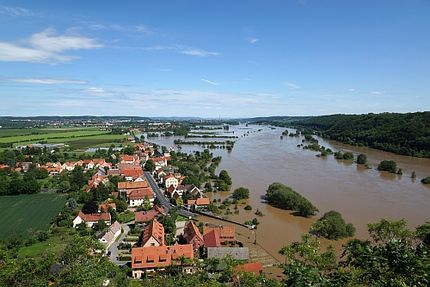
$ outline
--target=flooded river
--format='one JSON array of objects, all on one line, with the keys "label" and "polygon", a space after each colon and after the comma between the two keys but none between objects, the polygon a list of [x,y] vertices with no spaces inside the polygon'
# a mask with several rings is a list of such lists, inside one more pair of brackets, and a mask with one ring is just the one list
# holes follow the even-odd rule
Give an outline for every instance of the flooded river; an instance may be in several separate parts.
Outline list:
[{"label": "flooded river", "polygon": [[[231,153],[224,150],[211,150],[214,154],[223,156],[218,171],[226,168],[233,180],[233,189],[242,185],[250,189],[250,198],[247,202],[253,207],[253,211],[245,211],[242,206],[238,215],[230,215],[230,218],[241,222],[257,217],[253,214],[257,208],[264,213],[264,217],[258,217],[259,223],[257,235],[258,242],[275,255],[281,247],[295,241],[300,240],[300,236],[308,231],[311,224],[326,211],[335,210],[341,212],[346,221],[353,223],[357,230],[356,237],[367,238],[367,224],[377,221],[381,218],[399,219],[405,218],[411,227],[430,221],[430,188],[420,183],[421,177],[430,176],[430,159],[422,159],[403,156],[377,150],[346,145],[336,142],[319,139],[319,143],[335,151],[341,150],[367,154],[371,169],[366,169],[351,162],[338,161],[332,155],[325,158],[316,157],[317,152],[297,148],[303,138],[279,137],[284,129],[279,128],[273,129],[266,126],[253,126],[249,130],[243,126],[233,127],[235,135],[239,136]],[[288,211],[277,209],[261,202],[261,196],[265,194],[267,187],[274,182],[280,182],[290,186],[311,201],[321,211],[318,215],[310,219],[293,216]],[[382,160],[394,160],[403,171],[403,176],[376,171],[376,166]],[[147,140],[168,146],[173,146],[174,137]],[[193,146],[183,146],[182,151],[188,152],[200,148]],[[229,194],[217,193],[210,196],[216,198],[225,198]],[[415,170],[418,178],[414,181],[410,178],[411,172]],[[249,132],[248,136],[244,137],[242,135]],[[341,241],[334,244],[339,246]]]}]

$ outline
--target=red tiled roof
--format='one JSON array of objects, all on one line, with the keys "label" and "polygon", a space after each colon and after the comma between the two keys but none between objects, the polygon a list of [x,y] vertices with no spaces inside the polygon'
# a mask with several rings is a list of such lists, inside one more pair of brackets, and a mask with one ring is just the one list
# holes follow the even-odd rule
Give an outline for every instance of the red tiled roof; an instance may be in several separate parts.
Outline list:
[{"label": "red tiled roof", "polygon": [[215,230],[215,229],[205,233],[204,238],[204,244],[206,248],[209,247],[220,247],[221,245],[220,238],[218,230]]},{"label": "red tiled roof", "polygon": [[145,245],[148,240],[152,237],[161,245],[165,245],[165,241],[164,236],[165,234],[163,225],[160,223],[154,218],[150,224],[144,229],[142,246]]},{"label": "red tiled roof", "polygon": [[122,170],[121,171],[121,175],[123,175],[125,177],[130,177],[134,179],[135,179],[144,175],[144,173],[142,169],[138,170],[139,169],[124,169]]},{"label": "red tiled roof", "polygon": [[197,249],[204,244],[204,240],[203,237],[198,228],[194,223],[193,221],[189,221],[186,225],[184,229],[184,237],[187,243],[191,243],[195,249]]},{"label": "red tiled roof", "polygon": [[135,222],[147,222],[152,220],[159,214],[160,214],[157,210],[153,209],[150,210],[145,212],[146,211],[141,211],[135,212]]},{"label": "red tiled roof", "polygon": [[116,204],[113,202],[105,202],[99,205],[99,210],[102,212],[109,212],[109,208],[116,209]]},{"label": "red tiled roof", "polygon": [[203,234],[205,235],[211,231],[213,230],[217,230],[218,233],[219,231],[220,242],[234,241],[236,240],[235,235],[235,227],[233,226],[217,226],[213,227],[205,226],[203,228]]},{"label": "red tiled roof", "polygon": [[170,178],[175,178],[176,180],[176,177],[172,174],[170,173],[164,176],[164,180],[166,180]]},{"label": "red tiled roof", "polygon": [[111,220],[111,216],[110,213],[102,213],[84,214],[81,210],[79,213],[79,216],[83,221],[88,222],[97,222],[100,220],[106,221],[110,221]]},{"label": "red tiled roof", "polygon": [[210,203],[210,202],[209,198],[198,198],[197,200],[196,198],[196,203],[194,204],[199,205],[209,205]]},{"label": "red tiled roof", "polygon": [[175,264],[180,264],[180,260],[174,260],[183,257],[191,259],[194,259],[193,247],[190,243],[185,245],[163,246],[156,247],[154,246],[148,247],[144,247],[132,248],[132,269],[143,269],[164,267],[169,266]]},{"label": "red tiled roof", "polygon": [[150,199],[154,197],[154,196],[153,192],[151,188],[147,187],[148,188],[143,188],[135,189],[131,190],[131,191],[128,195],[129,200],[133,200],[144,199],[147,197]]},{"label": "red tiled roof", "polygon": [[147,181],[141,181],[137,182],[118,182],[118,189],[122,190],[123,189],[131,189],[144,188],[148,187],[148,185]]},{"label": "red tiled roof", "polygon": [[257,262],[253,263],[249,263],[238,265],[233,269],[237,272],[251,272],[257,274],[255,275],[260,275],[263,269],[263,266],[261,262]]}]

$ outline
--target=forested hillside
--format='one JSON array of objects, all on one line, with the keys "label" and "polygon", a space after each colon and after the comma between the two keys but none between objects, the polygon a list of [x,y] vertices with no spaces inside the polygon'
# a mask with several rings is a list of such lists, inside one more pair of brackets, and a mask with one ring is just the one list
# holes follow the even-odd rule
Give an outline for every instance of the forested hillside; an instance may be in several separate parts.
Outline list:
[{"label": "forested hillside", "polygon": [[430,157],[430,112],[405,113],[403,114],[391,113],[356,115],[334,115],[313,117],[295,122],[291,124],[297,127],[312,129],[320,132],[322,136],[340,141],[344,143],[363,145],[400,154],[421,157]]}]

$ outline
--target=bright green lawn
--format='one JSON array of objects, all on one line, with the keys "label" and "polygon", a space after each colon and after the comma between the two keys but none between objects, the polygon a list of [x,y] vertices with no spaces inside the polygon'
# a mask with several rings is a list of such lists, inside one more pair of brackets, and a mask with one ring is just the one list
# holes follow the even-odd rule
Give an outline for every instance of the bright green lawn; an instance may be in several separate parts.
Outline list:
[{"label": "bright green lawn", "polygon": [[54,234],[49,237],[48,240],[42,242],[38,242],[34,244],[20,248],[18,252],[18,257],[30,257],[34,258],[40,256],[44,254],[58,254],[62,252],[67,246],[67,245],[71,243],[74,237],[75,231],[65,228],[63,228],[59,234]]},{"label": "bright green lawn", "polygon": [[52,220],[60,211],[63,207],[66,201],[66,196],[58,194],[35,194],[31,195],[7,196],[0,196],[0,239],[4,239],[20,235],[25,235],[37,230],[46,230],[49,226]]}]

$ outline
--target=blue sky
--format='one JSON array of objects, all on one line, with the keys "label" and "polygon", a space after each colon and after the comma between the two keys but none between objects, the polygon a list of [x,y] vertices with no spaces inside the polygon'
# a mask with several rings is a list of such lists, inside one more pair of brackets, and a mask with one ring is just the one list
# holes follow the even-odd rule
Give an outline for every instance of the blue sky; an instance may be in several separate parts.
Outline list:
[{"label": "blue sky", "polygon": [[314,115],[338,113],[405,112],[430,110],[430,0],[335,1],[303,0],[281,1],[105,1],[0,1],[0,115],[119,115],[164,116],[237,117],[276,115]]}]

